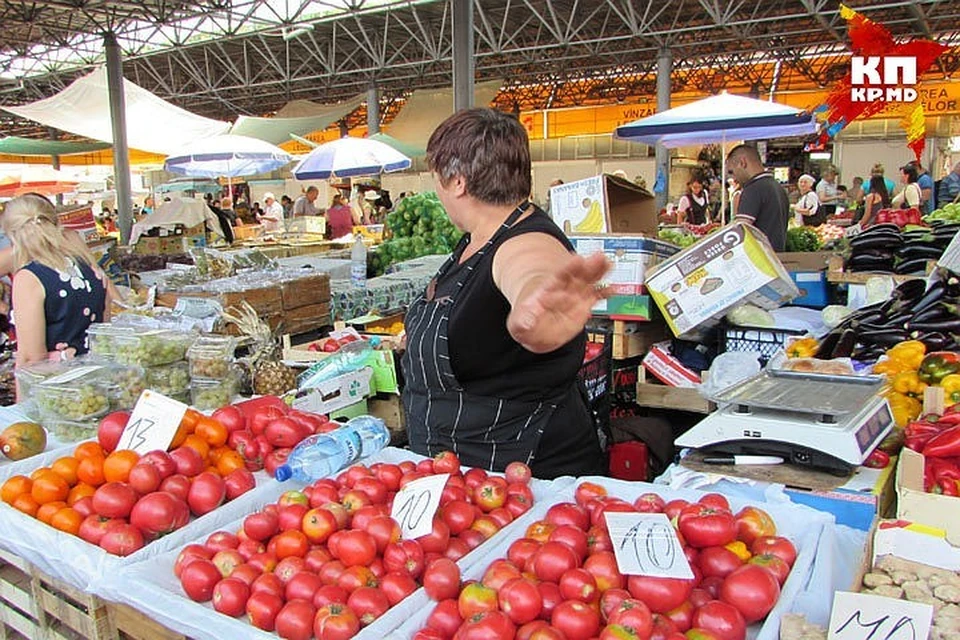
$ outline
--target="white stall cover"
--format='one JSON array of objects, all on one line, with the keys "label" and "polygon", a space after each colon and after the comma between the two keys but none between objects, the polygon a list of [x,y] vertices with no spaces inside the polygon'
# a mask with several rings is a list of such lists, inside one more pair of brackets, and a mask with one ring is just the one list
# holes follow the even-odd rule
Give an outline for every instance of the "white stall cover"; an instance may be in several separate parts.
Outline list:
[{"label": "white stall cover", "polygon": [[214,230],[219,230],[219,220],[204,201],[174,198],[169,201],[164,202],[152,213],[147,216],[144,220],[133,225],[131,232],[130,245],[136,244],[139,237],[154,228],[161,228],[172,230],[179,224],[189,228],[205,222]]}]

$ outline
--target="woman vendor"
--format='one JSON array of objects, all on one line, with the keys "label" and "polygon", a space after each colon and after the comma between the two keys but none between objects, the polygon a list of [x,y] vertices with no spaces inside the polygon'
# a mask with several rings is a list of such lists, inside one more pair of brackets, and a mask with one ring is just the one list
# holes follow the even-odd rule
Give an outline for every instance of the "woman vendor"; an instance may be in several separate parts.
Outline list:
[{"label": "woman vendor", "polygon": [[554,221],[531,202],[531,164],[527,134],[515,117],[490,109],[473,109],[457,112],[438,127],[429,140],[427,154],[439,197],[454,225],[466,233],[420,297],[411,306],[405,319],[407,342],[402,362],[405,379],[403,401],[411,448],[420,454],[431,455],[452,449],[464,464],[502,471],[511,460],[528,463],[538,478],[605,472],[598,433],[576,375],[584,360],[585,325],[595,303],[608,293],[599,283],[609,266],[604,256],[579,257]]}]

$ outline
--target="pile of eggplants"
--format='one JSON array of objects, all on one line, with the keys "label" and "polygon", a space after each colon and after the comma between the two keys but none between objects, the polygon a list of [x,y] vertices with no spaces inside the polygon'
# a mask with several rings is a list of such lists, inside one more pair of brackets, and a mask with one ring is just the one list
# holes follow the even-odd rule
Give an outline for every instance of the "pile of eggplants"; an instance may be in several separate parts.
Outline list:
[{"label": "pile of eggplants", "polygon": [[849,315],[821,341],[816,357],[823,359],[847,357],[866,362],[877,360],[886,350],[903,341],[918,340],[926,345],[927,351],[960,350],[960,276],[938,266],[928,287],[926,279],[907,280],[896,287],[888,300],[863,307]]},{"label": "pile of eggplants", "polygon": [[960,223],[942,223],[929,228],[921,227],[903,231],[896,224],[878,224],[850,239],[851,254],[845,266],[849,272],[884,272],[902,275],[924,275],[929,261],[939,259],[943,252],[960,229]]}]

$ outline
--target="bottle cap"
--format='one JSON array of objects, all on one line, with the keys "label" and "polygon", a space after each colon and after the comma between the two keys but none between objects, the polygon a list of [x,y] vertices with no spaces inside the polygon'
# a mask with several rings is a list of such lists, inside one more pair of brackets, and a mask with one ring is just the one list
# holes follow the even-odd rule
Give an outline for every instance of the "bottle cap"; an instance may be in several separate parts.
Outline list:
[{"label": "bottle cap", "polygon": [[278,481],[282,482],[287,480],[292,477],[292,470],[289,464],[285,464],[278,467],[275,471],[275,477]]}]

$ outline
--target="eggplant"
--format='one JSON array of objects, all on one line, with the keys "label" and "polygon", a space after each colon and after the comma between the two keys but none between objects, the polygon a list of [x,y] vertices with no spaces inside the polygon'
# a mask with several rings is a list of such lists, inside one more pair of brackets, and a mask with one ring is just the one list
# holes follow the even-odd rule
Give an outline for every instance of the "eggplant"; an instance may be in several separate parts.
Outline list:
[{"label": "eggplant", "polygon": [[930,285],[921,298],[913,306],[913,311],[915,315],[939,302],[944,296],[948,284],[944,280],[939,280]]},{"label": "eggplant", "polygon": [[865,331],[860,333],[858,337],[862,343],[888,347],[892,347],[899,343],[907,340],[909,335],[906,330],[901,329],[899,330]]},{"label": "eggplant", "polygon": [[850,357],[856,345],[858,339],[857,332],[851,329],[845,329],[840,336],[831,354],[831,358],[839,358]]},{"label": "eggplant", "polygon": [[828,333],[820,342],[818,348],[815,358],[822,359],[831,359],[833,352],[837,346],[841,336],[845,331],[838,328]]},{"label": "eggplant", "polygon": [[897,286],[892,293],[892,297],[902,300],[917,300],[922,296],[926,289],[926,285],[924,281],[916,279],[906,280]]},{"label": "eggplant", "polygon": [[957,317],[951,313],[949,309],[949,305],[945,305],[942,301],[912,315],[907,324],[908,328],[915,323],[922,323],[937,320],[943,318]]},{"label": "eggplant", "polygon": [[890,316],[891,315],[878,310],[865,315],[854,320],[850,324],[850,328],[859,328],[868,325],[886,324]]},{"label": "eggplant", "polygon": [[863,362],[873,362],[877,360],[885,353],[886,349],[884,347],[873,345],[860,347],[854,351],[851,357],[852,359]]},{"label": "eggplant", "polygon": [[922,342],[926,347],[928,352],[937,351],[942,350],[953,343],[953,339],[939,332],[932,332],[924,333],[919,331],[915,331],[910,333],[910,338]]},{"label": "eggplant", "polygon": [[897,251],[897,256],[904,261],[919,259],[935,260],[941,257],[943,251],[939,248],[923,245],[907,246]]},{"label": "eggplant", "polygon": [[960,332],[960,317],[954,316],[938,320],[934,319],[921,322],[912,321],[909,326],[909,329],[924,332],[942,332],[946,333],[955,332]]},{"label": "eggplant", "polygon": [[899,234],[901,230],[898,225],[891,223],[884,223],[871,226],[867,231],[861,233],[858,237],[886,231],[891,231]]},{"label": "eggplant", "polygon": [[885,234],[862,239],[856,238],[850,242],[851,249],[854,254],[866,249],[877,249],[893,251],[899,248],[903,245],[903,240],[898,236],[887,235]]},{"label": "eggplant", "polygon": [[894,273],[901,275],[910,275],[925,274],[929,260],[929,258],[916,258],[901,262],[894,267]]}]

